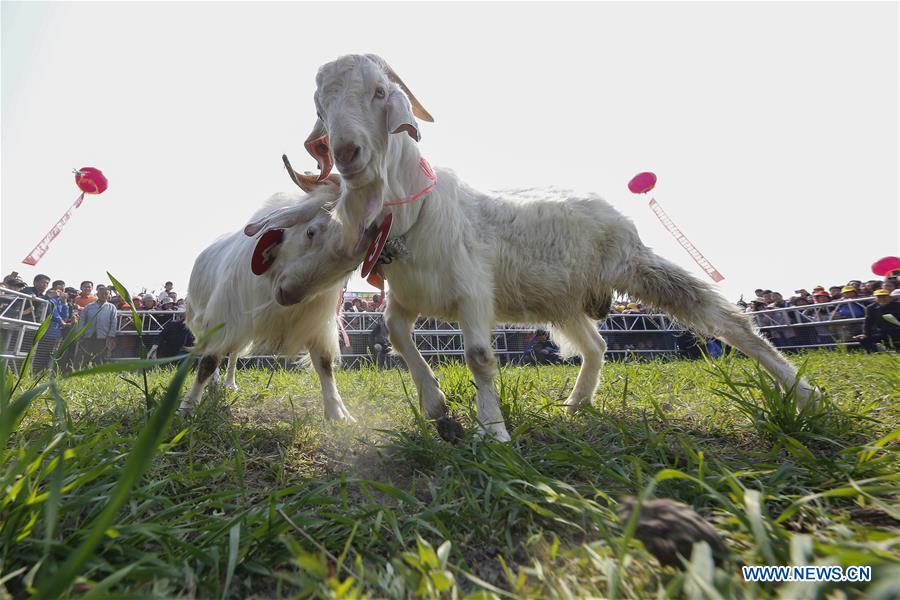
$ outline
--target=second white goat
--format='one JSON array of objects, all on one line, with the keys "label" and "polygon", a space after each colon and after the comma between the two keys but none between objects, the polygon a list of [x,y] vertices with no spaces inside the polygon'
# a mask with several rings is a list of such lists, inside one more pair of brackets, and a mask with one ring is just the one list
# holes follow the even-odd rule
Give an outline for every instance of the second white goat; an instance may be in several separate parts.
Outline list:
[{"label": "second white goat", "polygon": [[[332,268],[341,261],[331,253],[336,244],[328,242],[329,238],[339,239],[340,230],[329,211],[337,197],[339,188],[332,181],[314,187],[305,186],[313,192],[307,195],[300,192],[275,194],[253,218],[262,219],[271,226],[261,236],[253,237],[261,230],[252,223],[243,230],[222,237],[205,249],[196,259],[190,278],[185,322],[198,339],[217,325],[223,324],[222,328],[212,333],[203,345],[195,382],[182,401],[180,411],[192,410],[223,357],[229,355],[226,386],[236,388],[234,372],[239,354],[248,349],[266,353],[293,356],[308,349],[311,363],[320,380],[326,419],[352,420],[334,383],[333,365],[339,353],[335,313],[342,283],[339,278],[307,295],[302,302],[287,307],[275,301],[280,278],[287,265],[313,274],[319,262]],[[358,255],[346,258],[348,272],[362,259]],[[290,211],[291,223],[288,227],[278,219],[285,210]],[[257,276],[250,271],[253,261],[261,273]]]}]

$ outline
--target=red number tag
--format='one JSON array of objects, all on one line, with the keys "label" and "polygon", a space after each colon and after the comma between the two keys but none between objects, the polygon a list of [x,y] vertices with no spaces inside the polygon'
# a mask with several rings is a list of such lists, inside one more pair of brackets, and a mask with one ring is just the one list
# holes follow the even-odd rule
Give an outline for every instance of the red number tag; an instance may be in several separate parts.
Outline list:
[{"label": "red number tag", "polygon": [[365,278],[371,273],[380,254],[389,236],[392,222],[392,213],[388,213],[383,222],[379,228],[375,238],[368,248],[366,256],[362,264],[361,276]]},{"label": "red number tag", "polygon": [[253,253],[251,261],[251,270],[256,275],[261,275],[267,271],[274,262],[277,256],[277,246],[282,243],[284,234],[284,229],[270,229],[264,233],[259,239]]}]

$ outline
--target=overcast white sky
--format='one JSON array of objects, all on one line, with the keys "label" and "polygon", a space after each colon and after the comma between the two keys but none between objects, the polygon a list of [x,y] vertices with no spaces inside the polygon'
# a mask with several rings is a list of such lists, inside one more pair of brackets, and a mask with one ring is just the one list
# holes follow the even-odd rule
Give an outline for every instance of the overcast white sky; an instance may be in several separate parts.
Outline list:
[{"label": "overcast white sky", "polygon": [[[717,286],[732,300],[761,286],[783,291],[870,277],[869,264],[900,247],[898,2],[875,3],[478,3],[2,3],[2,271],[18,270],[28,281],[39,271],[77,286],[81,278],[104,282],[107,269],[134,291],[159,288],[169,278],[183,294],[195,256],[218,235],[239,228],[270,193],[293,188],[280,163],[285,152],[300,170],[315,167],[302,145],[314,120],[314,77],[318,66],[345,53],[374,52],[387,59],[437,121],[422,125],[422,150],[434,165],[454,168],[463,179],[484,190],[551,184],[599,193],[635,221],[646,244],[703,277],[707,277],[651,214],[646,198],[630,195],[625,184],[637,171],[654,170],[660,179],[653,194],[670,216],[727,279]],[[86,165],[101,168],[111,183],[105,195],[88,197],[36,268],[20,262],[78,195],[70,170]]]}]

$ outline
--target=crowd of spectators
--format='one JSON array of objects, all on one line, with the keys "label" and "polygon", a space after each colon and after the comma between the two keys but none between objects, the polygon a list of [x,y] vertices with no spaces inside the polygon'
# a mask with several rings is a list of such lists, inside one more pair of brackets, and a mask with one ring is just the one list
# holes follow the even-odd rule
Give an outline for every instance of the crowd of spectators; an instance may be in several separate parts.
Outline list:
[{"label": "crowd of spectators", "polygon": [[361,295],[351,298],[345,298],[342,305],[342,313],[377,312],[384,312],[385,308],[384,295],[376,293],[367,300]]},{"label": "crowd of spectators", "polygon": [[[898,286],[899,271],[894,271],[882,279],[852,280],[843,285],[815,285],[812,290],[798,289],[788,298],[776,290],[758,288],[751,299],[745,302],[743,295],[737,303],[746,313],[751,313],[764,334],[778,347],[807,346],[811,335],[818,345],[855,342],[868,351],[900,346],[900,290]],[[40,321],[44,313],[28,297],[46,299],[50,325],[36,352],[32,368],[39,370],[47,367],[52,353],[71,330],[80,324],[84,329],[77,344],[64,360],[70,367],[103,362],[116,346],[116,311],[154,311],[154,318],[163,328],[171,320],[179,340],[188,333],[182,322],[186,302],[173,290],[173,282],[167,281],[159,292],[145,291],[131,298],[122,298],[112,286],[85,281],[76,289],[42,274],[35,276],[30,287],[15,271],[3,278],[2,287],[26,295],[20,296],[5,294],[0,297],[0,313],[31,322]],[[543,330],[537,330],[528,340],[522,359],[526,363],[560,362],[558,350]],[[384,293],[376,293],[367,298],[360,294],[346,295],[341,308],[342,314],[385,312]],[[389,344],[383,319],[376,319],[367,346],[378,366],[384,366]],[[646,315],[653,312],[639,302],[628,298],[618,298],[611,305],[611,314],[630,315]],[[629,328],[648,332],[647,344],[653,344],[650,334],[659,327],[648,317],[636,317]],[[15,311],[8,311],[16,301],[22,303]],[[184,343],[178,342],[174,351],[184,349]],[[864,320],[859,334],[859,320]]]},{"label": "crowd of spectators", "polygon": [[[754,291],[755,297],[746,303],[742,298],[736,303],[748,313],[753,313],[757,323],[776,346],[793,346],[803,331],[790,326],[828,322],[828,326],[811,325],[816,341],[821,344],[856,342],[867,351],[875,352],[883,348],[900,346],[900,292],[898,288],[898,271],[893,271],[882,279],[852,280],[843,285],[833,285],[827,288],[823,285],[815,285],[811,292],[804,288],[795,290],[794,295],[786,299],[781,293],[768,289],[759,288]],[[849,326],[842,326],[840,322],[851,319],[864,319],[861,333],[856,333],[859,329]]]},{"label": "crowd of spectators", "polygon": [[[2,287],[25,296],[5,294],[0,299],[0,312],[8,317],[25,321],[37,322],[50,315],[50,324],[35,352],[32,368],[37,371],[47,368],[51,358],[60,343],[74,328],[83,329],[77,343],[62,358],[65,368],[78,367],[105,362],[116,345],[117,311],[134,309],[140,311],[171,311],[174,315],[185,310],[185,299],[177,296],[171,281],[166,282],[159,293],[144,292],[129,299],[118,295],[112,285],[104,284],[95,285],[91,280],[82,281],[77,289],[66,286],[65,280],[53,280],[45,274],[36,274],[30,287],[15,271],[3,278]],[[45,314],[39,303],[32,302],[36,298],[47,300]],[[4,348],[10,340],[3,340]]]}]

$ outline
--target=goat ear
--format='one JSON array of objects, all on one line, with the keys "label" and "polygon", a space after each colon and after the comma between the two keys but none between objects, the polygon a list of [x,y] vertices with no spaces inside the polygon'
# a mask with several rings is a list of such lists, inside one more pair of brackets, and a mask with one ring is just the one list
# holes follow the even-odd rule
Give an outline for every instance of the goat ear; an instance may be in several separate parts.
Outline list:
[{"label": "goat ear", "polygon": [[409,103],[404,95],[398,91],[394,91],[389,96],[387,122],[389,132],[394,134],[404,132],[408,134],[412,139],[418,142],[421,138],[418,128],[418,125],[410,109]]},{"label": "goat ear", "polygon": [[305,147],[312,157],[316,159],[320,173],[318,177],[318,181],[324,181],[330,173],[333,167],[333,163],[327,131],[324,124],[321,119],[317,119],[316,124],[304,144]]},{"label": "goat ear", "polygon": [[284,229],[270,229],[261,236],[256,245],[251,258],[251,271],[258,276],[264,274],[273,264],[277,256],[277,250],[283,240],[284,234]]},{"label": "goat ear", "polygon": [[415,116],[427,122],[434,122],[433,118],[428,111],[424,108],[411,91],[406,85],[387,63],[379,56],[372,54],[365,55],[383,70],[387,76],[389,80],[399,85],[408,97],[412,107],[412,111]]}]

